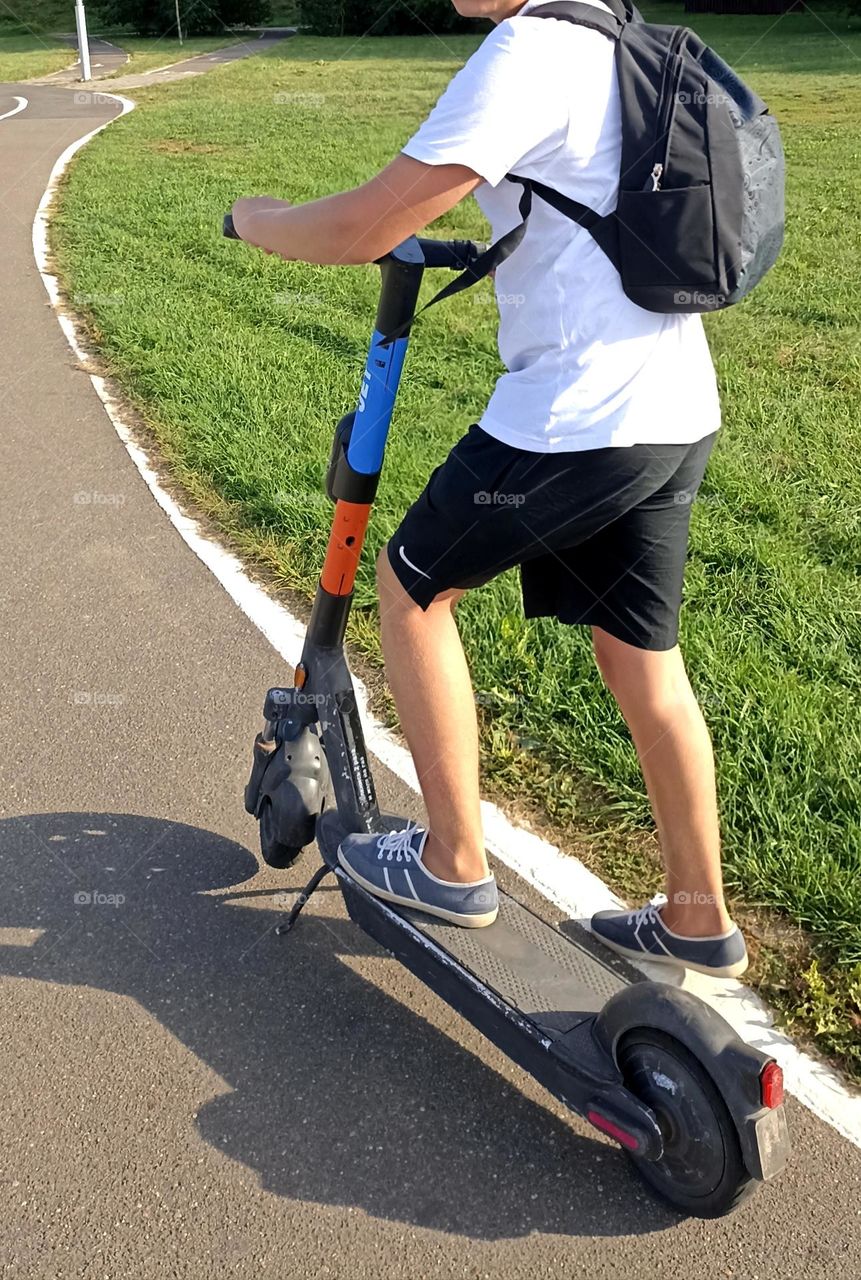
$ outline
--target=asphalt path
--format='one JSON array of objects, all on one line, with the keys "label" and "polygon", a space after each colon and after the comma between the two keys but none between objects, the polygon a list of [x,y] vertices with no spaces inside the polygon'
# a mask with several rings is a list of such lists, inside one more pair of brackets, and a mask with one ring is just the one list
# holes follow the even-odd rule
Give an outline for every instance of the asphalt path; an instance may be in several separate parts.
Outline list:
[{"label": "asphalt path", "polygon": [[[409,1277],[733,1277],[761,1280],[861,1275],[861,1153],[791,1099],[788,1108],[795,1151],[790,1168],[736,1215],[713,1224],[681,1218],[650,1199],[619,1157],[347,921],[337,891],[324,885],[289,939],[275,938],[272,926],[317,861],[312,850],[286,874],[258,867],[255,831],[240,802],[264,689],[290,676],[271,647],[174,531],[143,483],[58,327],[33,260],[30,226],[53,164],[65,147],[119,110],[107,99],[59,86],[0,85],[0,118],[24,96],[27,107],[0,121],[0,199],[4,228],[0,275],[4,320],[0,359],[0,1028],[0,1275],[12,1277],[332,1277],[400,1280]],[[375,771],[386,808],[410,811],[403,786],[377,761]],[[559,915],[500,867],[500,880],[555,922]]]},{"label": "asphalt path", "polygon": [[[110,75],[124,65],[129,59],[129,55],[124,50],[112,43],[97,37],[90,37],[89,44],[91,74],[93,79],[100,79]],[[78,58],[74,63],[51,74],[34,79],[30,84],[69,84],[80,82],[80,59]],[[78,51],[77,35],[63,35],[59,37]]]}]

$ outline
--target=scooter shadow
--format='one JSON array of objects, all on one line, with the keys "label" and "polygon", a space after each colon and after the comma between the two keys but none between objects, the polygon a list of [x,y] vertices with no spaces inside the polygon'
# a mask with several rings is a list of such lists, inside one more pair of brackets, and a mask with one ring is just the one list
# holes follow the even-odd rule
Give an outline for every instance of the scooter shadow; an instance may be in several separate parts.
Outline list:
[{"label": "scooter shadow", "polygon": [[[133,997],[232,1088],[203,1107],[196,1122],[203,1137],[220,1151],[256,1171],[264,1188],[280,1196],[330,1205],[356,1206],[379,1218],[485,1240],[539,1233],[608,1236],[659,1231],[679,1220],[646,1195],[620,1155],[600,1140],[590,1140],[519,1089],[522,1076],[512,1067],[512,1081],[357,972],[352,959],[385,955],[346,918],[310,908],[287,940],[273,934],[285,904],[259,905],[269,890],[247,885],[259,868],[248,850],[211,832],[171,822],[120,814],[38,814],[0,821],[0,857],[5,885],[0,927],[35,930],[33,945],[0,945],[0,973],[99,988]],[[295,891],[312,862],[310,853],[300,868],[278,875],[280,892]]]}]

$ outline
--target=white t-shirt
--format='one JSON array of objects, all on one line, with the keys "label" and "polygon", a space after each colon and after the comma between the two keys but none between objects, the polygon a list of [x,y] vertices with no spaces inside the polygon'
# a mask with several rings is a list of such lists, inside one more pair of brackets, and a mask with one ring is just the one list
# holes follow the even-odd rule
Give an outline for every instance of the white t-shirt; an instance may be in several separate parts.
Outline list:
[{"label": "white t-shirt", "polygon": [[[633,444],[695,442],[720,426],[720,410],[714,370],[700,317],[648,313],[626,298],[617,272],[590,235],[535,196],[527,234],[513,254],[497,269],[495,285],[500,314],[499,351],[507,372],[499,378],[480,426],[504,443],[539,452],[563,452]],[[519,13],[496,27],[449,85],[423,125],[404,148],[405,154],[428,164],[461,164],[485,179],[475,194],[496,239],[519,224],[520,185],[503,180],[509,171],[536,179],[604,214],[616,207],[621,145],[621,112],[612,41],[600,33],[557,19],[524,17],[539,1],[530,0]]]}]

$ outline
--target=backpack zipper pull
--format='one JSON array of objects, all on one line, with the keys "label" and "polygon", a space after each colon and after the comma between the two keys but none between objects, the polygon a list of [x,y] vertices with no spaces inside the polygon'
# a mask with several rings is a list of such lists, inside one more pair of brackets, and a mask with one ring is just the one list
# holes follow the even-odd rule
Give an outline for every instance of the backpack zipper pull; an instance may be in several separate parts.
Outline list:
[{"label": "backpack zipper pull", "polygon": [[658,192],[661,188],[661,179],[664,167],[662,163],[656,163],[651,171],[650,178],[652,183],[651,192]]}]

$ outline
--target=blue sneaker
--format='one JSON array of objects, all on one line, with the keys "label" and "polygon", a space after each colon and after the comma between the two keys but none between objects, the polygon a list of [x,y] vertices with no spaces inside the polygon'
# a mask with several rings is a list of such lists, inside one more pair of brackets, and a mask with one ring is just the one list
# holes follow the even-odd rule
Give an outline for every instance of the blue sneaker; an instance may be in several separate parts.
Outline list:
[{"label": "blue sneaker", "polygon": [[341,843],[338,850],[339,861],[353,879],[371,894],[386,901],[418,910],[462,926],[476,928],[492,924],[498,915],[498,891],[493,875],[475,882],[457,883],[440,880],[422,865],[422,855],[428,832],[410,823],[404,830],[385,834],[349,834]]},{"label": "blue sneaker", "polygon": [[748,967],[748,956],[743,936],[736,926],[724,934],[707,937],[685,937],[672,932],[663,923],[659,909],[668,902],[664,895],[657,895],[650,903],[636,911],[607,910],[596,913],[591,919],[591,930],[612,950],[629,958],[685,967],[714,977],[731,978],[740,976]]}]

